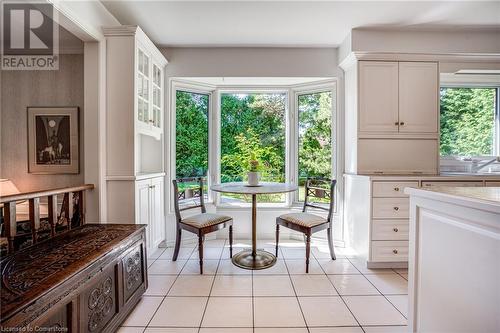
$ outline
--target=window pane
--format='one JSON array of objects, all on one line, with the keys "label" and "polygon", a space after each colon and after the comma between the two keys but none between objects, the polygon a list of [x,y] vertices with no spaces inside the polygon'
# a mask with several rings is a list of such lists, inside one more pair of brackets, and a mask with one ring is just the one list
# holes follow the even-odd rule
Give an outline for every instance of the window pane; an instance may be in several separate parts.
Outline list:
[{"label": "window pane", "polygon": [[299,117],[298,126],[298,154],[299,198],[300,202],[304,200],[304,185],[307,177],[316,177],[331,178],[332,172],[332,121],[331,117],[332,111],[332,93],[329,91],[300,95],[298,98],[298,113]]},{"label": "window pane", "polygon": [[206,176],[208,167],[208,125],[209,95],[180,91],[176,91],[176,177],[180,178],[198,176]]},{"label": "window pane", "polygon": [[441,88],[440,111],[440,152],[441,156],[471,156],[492,155],[495,153],[494,148],[496,88]]},{"label": "window pane", "polygon": [[[276,94],[257,93],[253,94],[221,94],[221,182],[235,182],[246,181],[250,160],[254,159],[258,161],[262,181],[285,182],[285,110],[286,94],[282,93]],[[221,197],[223,203],[242,202],[250,202],[252,197],[240,195],[225,194]],[[285,202],[285,194],[277,194],[275,195],[259,195],[259,202]]]}]

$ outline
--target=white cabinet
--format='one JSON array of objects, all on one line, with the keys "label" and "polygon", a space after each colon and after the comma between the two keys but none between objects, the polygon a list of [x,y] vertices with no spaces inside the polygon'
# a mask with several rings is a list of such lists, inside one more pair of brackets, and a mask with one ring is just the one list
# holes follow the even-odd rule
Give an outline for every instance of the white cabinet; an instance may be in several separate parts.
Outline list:
[{"label": "white cabinet", "polygon": [[439,76],[437,63],[429,62],[399,62],[399,131],[409,133],[438,133],[438,119],[439,115],[438,108]]},{"label": "white cabinet", "polygon": [[165,238],[165,225],[163,197],[164,187],[164,181],[163,177],[156,177],[158,178],[147,179],[136,182],[136,198],[137,204],[136,219],[137,223],[148,225],[147,230],[147,243],[148,251],[154,251]]},{"label": "white cabinet", "polygon": [[152,58],[152,56],[142,44],[138,43],[136,58],[136,94],[137,98],[136,105],[136,116],[138,127],[138,131],[142,134],[151,136],[159,140],[162,133],[163,103],[163,73],[162,66],[159,62]]},{"label": "white cabinet", "polygon": [[359,105],[359,132],[398,132],[398,66],[398,62],[380,62],[364,61],[359,63],[359,88],[360,92]]},{"label": "white cabinet", "polygon": [[168,61],[138,26],[120,26],[102,28],[106,39],[106,72],[107,76],[106,89],[107,94],[106,151],[106,185],[107,223],[130,223],[147,224],[147,245],[150,252],[165,240],[164,193],[164,147],[165,135],[163,127],[164,115],[164,71]]},{"label": "white cabinet", "polygon": [[431,62],[395,62],[373,61],[359,61],[359,132],[383,135],[398,133],[405,134],[411,133],[415,134],[430,133],[438,134],[438,116],[439,76],[437,63]]}]

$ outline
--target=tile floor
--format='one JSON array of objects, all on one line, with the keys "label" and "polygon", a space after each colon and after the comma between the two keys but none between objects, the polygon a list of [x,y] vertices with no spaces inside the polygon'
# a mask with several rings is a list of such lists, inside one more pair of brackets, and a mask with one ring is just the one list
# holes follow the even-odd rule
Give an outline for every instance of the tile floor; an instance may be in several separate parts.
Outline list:
[{"label": "tile floor", "polygon": [[[268,270],[252,271],[241,269],[233,265],[229,259],[228,242],[218,239],[205,241],[204,275],[199,275],[198,252],[194,244],[183,244],[177,262],[171,262],[173,249],[160,249],[148,256],[149,287],[139,304],[123,323],[118,333],[160,332],[169,333],[360,333],[395,333],[406,332],[407,318],[407,270],[369,269],[346,249],[336,247],[337,261],[330,260],[327,246],[313,243],[309,274],[305,274],[305,249],[302,242],[283,240],[280,244],[280,251],[277,264]],[[235,241],[234,253],[250,246],[250,241]],[[261,241],[257,246],[273,252],[273,242]]]}]

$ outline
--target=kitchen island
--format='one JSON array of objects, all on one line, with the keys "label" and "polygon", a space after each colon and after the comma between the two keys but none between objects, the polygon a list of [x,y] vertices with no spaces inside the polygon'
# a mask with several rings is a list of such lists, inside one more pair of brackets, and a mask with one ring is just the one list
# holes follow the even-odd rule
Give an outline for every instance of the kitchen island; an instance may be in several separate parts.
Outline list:
[{"label": "kitchen island", "polygon": [[406,188],[405,193],[410,195],[409,266],[409,331],[417,332],[500,332],[500,187],[434,187],[429,189]]}]

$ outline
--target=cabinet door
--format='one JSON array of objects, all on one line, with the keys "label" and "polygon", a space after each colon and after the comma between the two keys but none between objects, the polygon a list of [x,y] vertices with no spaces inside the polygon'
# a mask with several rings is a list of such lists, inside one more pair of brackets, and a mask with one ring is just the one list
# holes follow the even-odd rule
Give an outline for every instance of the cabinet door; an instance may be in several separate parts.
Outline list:
[{"label": "cabinet door", "polygon": [[150,247],[154,250],[165,238],[164,208],[163,200],[164,182],[163,177],[152,179],[151,184],[151,201],[150,216],[151,226],[150,224],[151,236]]},{"label": "cabinet door", "polygon": [[150,59],[148,55],[143,51],[139,48],[137,48],[137,92],[137,117],[138,121],[149,126],[151,117],[150,110],[151,105],[150,100],[150,78],[151,74],[150,65]]},{"label": "cabinet door", "polygon": [[152,126],[156,128],[160,129],[162,124],[163,96],[163,91],[162,87],[163,77],[161,67],[153,62],[152,71],[152,99],[151,122]]},{"label": "cabinet door", "polygon": [[409,133],[437,133],[438,129],[438,120],[439,114],[438,105],[439,87],[438,68],[437,63],[415,62],[399,62],[399,123],[400,121],[399,131]]},{"label": "cabinet door", "polygon": [[398,62],[381,62],[361,61],[359,64],[359,132],[398,132]]},{"label": "cabinet door", "polygon": [[146,233],[146,239],[148,246],[151,242],[150,209],[150,179],[137,182],[137,192],[136,197],[137,201],[136,206],[137,211],[136,214],[136,224],[144,224],[148,225]]}]

